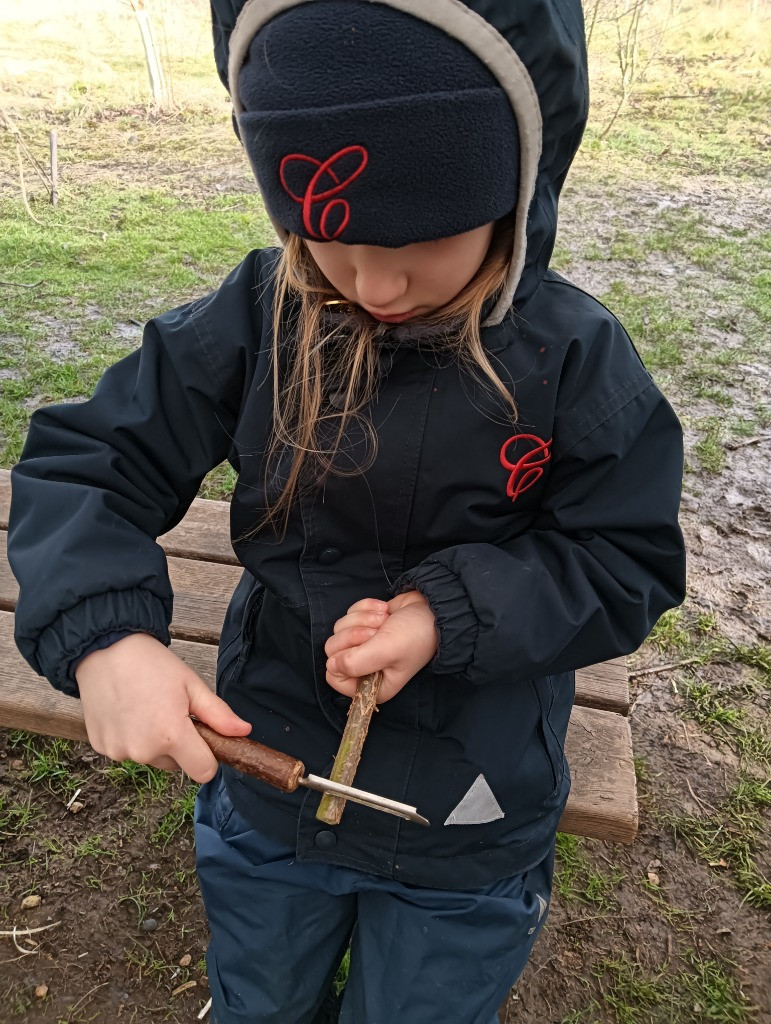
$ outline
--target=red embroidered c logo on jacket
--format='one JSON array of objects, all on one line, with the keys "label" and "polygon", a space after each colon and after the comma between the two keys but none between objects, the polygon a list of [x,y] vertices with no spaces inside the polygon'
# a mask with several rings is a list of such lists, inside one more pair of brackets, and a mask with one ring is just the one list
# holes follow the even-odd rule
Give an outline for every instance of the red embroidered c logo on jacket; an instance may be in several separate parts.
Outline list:
[{"label": "red embroidered c logo on jacket", "polygon": [[[336,197],[353,182],[365,169],[369,159],[367,151],[361,145],[352,145],[339,150],[323,162],[304,154],[289,154],[282,159],[280,166],[280,178],[283,188],[294,200],[302,205],[303,224],[307,232],[315,239],[334,240],[340,237],[350,221],[350,205],[346,200]],[[302,195],[298,195],[287,183],[286,172],[289,165],[298,161],[312,166],[316,168]],[[335,165],[345,158],[354,155],[360,157],[358,166],[341,181],[335,171]],[[328,231],[328,219],[335,208],[343,212],[341,223],[332,231]],[[312,215],[314,203],[326,202],[320,216],[318,232],[314,227]],[[331,178],[333,185],[325,188]],[[323,190],[317,192],[317,187]]]},{"label": "red embroidered c logo on jacket", "polygon": [[[544,467],[551,459],[551,451],[552,439],[545,441],[535,435],[525,434],[517,434],[505,441],[500,451],[500,460],[503,467],[511,471],[507,485],[506,492],[513,502],[523,493],[528,490],[540,479],[544,472]],[[525,443],[536,446],[531,447],[514,462],[507,458],[507,450],[510,446]]]}]

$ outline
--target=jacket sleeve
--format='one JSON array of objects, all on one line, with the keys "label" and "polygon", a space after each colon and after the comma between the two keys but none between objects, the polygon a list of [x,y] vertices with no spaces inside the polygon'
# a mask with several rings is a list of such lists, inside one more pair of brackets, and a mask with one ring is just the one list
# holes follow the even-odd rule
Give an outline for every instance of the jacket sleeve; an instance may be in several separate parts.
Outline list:
[{"label": "jacket sleeve", "polygon": [[12,496],[8,535],[10,564],[20,586],[15,622],[16,642],[27,662],[57,688],[77,697],[77,685],[68,670],[78,657],[109,635],[145,631],[168,645],[173,600],[165,554],[155,539],[177,524],[190,506],[206,473],[228,456],[243,391],[250,376],[249,362],[260,336],[260,314],[254,295],[256,265],[252,255],[211,296],[149,321],[140,348],[107,370],[89,401],[45,407],[34,413],[20,462],[12,471]]},{"label": "jacket sleeve", "polygon": [[499,678],[507,671],[513,681],[571,670],[631,652],[641,644],[663,611],[683,601],[685,564],[683,540],[677,519],[682,475],[682,432],[674,413],[646,374],[647,384],[619,408],[597,409],[590,424],[567,439],[555,429],[555,455],[537,516],[529,530],[501,545],[465,543],[439,551],[406,573],[396,582],[397,593],[416,588],[426,596],[436,617],[440,640],[432,671],[457,674],[476,684]]}]

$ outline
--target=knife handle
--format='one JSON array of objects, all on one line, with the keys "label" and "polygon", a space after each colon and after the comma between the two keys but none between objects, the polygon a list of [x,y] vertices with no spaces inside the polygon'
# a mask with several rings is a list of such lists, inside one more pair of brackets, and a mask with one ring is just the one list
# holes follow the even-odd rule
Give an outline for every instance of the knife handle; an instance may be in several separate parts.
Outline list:
[{"label": "knife handle", "polygon": [[230,765],[238,770],[254,776],[284,792],[294,792],[305,774],[305,766],[302,762],[286,754],[244,737],[231,737],[220,734],[202,722],[190,719],[199,734],[205,741],[218,761]]}]

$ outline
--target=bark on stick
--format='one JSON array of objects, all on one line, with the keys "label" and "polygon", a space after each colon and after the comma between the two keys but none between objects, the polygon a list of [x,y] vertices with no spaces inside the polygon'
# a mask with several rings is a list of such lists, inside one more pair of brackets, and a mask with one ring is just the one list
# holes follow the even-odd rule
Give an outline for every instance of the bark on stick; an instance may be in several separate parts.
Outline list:
[{"label": "bark on stick", "polygon": [[[330,777],[332,781],[351,786],[359,763],[365,738],[367,734],[372,713],[376,709],[378,689],[382,680],[382,672],[377,672],[360,678],[349,711],[346,725]],[[339,824],[346,801],[345,798],[327,793],[323,796],[316,814],[317,819],[328,824]]]}]

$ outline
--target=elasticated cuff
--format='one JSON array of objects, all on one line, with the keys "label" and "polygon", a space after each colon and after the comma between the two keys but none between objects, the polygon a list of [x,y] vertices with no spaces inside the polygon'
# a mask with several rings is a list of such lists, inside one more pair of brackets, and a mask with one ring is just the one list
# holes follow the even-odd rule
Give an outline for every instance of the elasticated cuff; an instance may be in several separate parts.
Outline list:
[{"label": "elasticated cuff", "polygon": [[81,662],[92,653],[97,651],[106,649],[127,636],[134,635],[133,631],[125,630],[118,630],[110,633],[97,639],[83,650],[69,665],[67,671],[67,678],[70,683],[77,685],[76,680],[76,671]]},{"label": "elasticated cuff", "polygon": [[41,633],[35,653],[41,672],[55,688],[71,696],[79,697],[77,683],[69,674],[69,667],[102,637],[117,632],[150,634],[166,645],[170,644],[168,625],[172,614],[172,600],[164,601],[146,589],[133,589],[121,591],[114,591],[88,598],[60,614],[58,618]]},{"label": "elasticated cuff", "polygon": [[437,652],[429,667],[434,673],[462,675],[473,661],[479,629],[479,622],[466,589],[460,577],[440,562],[426,561],[403,574],[395,583],[393,589],[395,595],[411,590],[417,590],[426,598],[434,614],[439,635],[439,643]]}]

